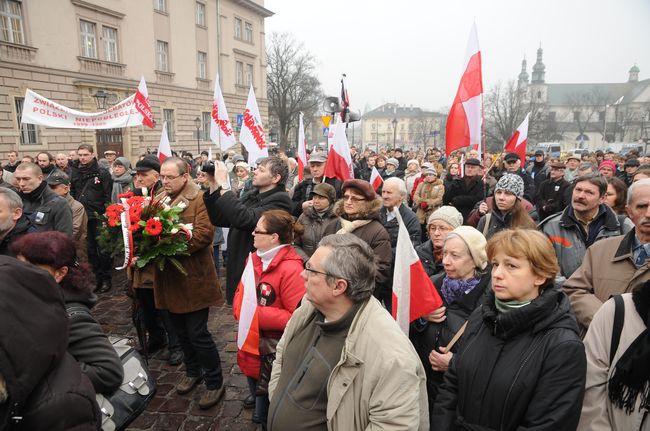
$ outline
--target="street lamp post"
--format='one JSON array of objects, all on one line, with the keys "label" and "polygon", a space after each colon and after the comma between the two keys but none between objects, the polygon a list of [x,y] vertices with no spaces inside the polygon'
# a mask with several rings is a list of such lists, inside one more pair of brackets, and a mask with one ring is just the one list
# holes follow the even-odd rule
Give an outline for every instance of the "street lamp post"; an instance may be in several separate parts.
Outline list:
[{"label": "street lamp post", "polygon": [[394,150],[396,146],[396,133],[398,121],[395,117],[392,121],[393,129],[394,133],[393,144],[392,149]]},{"label": "street lamp post", "polygon": [[200,151],[201,153],[200,146],[200,133],[201,119],[198,117],[197,116],[194,120],[195,128],[196,126],[197,138],[197,148],[198,154],[197,152],[197,157],[200,156]]}]

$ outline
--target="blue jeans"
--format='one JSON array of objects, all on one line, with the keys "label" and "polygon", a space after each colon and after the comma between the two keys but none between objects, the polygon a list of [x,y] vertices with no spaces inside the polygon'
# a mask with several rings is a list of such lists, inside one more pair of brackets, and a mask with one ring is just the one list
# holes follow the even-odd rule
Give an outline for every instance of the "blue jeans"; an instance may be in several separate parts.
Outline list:
[{"label": "blue jeans", "polygon": [[220,259],[220,245],[213,245],[213,249],[214,261],[217,274],[218,278],[220,275],[220,268],[221,264]]}]

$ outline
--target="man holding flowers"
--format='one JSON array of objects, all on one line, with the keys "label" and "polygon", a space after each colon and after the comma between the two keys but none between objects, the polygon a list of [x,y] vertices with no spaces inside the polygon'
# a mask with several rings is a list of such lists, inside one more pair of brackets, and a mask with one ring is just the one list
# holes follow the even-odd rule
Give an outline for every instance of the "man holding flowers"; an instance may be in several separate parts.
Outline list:
[{"label": "man holding flowers", "polygon": [[[189,174],[186,162],[179,158],[173,157],[165,160],[161,167],[160,175],[163,191],[156,199],[169,197],[169,206],[184,208],[180,214],[181,223],[192,225],[192,234],[188,249],[189,256],[174,256],[188,275],[184,275],[175,265],[166,265],[162,271],[157,267],[154,283],[154,295],[157,308],[168,310],[171,320],[178,335],[184,354],[186,374],[176,386],[176,391],[180,394],[188,393],[203,380],[207,389],[200,399],[199,406],[205,409],[217,404],[224,395],[223,378],[218,350],[207,327],[209,307],[220,303],[222,295],[213,261],[212,248],[214,229],[209,219],[199,186],[195,184]],[[162,222],[151,217],[143,228],[149,236],[162,232]],[[181,230],[178,235],[185,235]]]}]

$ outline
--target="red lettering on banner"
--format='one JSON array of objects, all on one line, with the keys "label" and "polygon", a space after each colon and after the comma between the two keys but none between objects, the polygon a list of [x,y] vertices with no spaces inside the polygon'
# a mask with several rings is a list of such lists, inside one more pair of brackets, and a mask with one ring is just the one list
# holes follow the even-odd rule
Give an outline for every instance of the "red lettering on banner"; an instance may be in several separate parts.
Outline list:
[{"label": "red lettering on banner", "polygon": [[138,91],[136,91],[134,99],[134,103],[137,110],[143,117],[143,124],[151,128],[155,127],[154,126],[153,121],[153,114],[152,114],[148,98],[145,98],[143,94]]},{"label": "red lettering on banner", "polygon": [[42,108],[38,108],[34,107],[32,112],[37,112],[41,115],[49,117],[59,118],[67,120],[67,115],[66,115],[62,113],[54,112],[47,109]]},{"label": "red lettering on banner", "polygon": [[232,130],[228,128],[228,122],[227,120],[223,120],[218,118],[218,104],[214,102],[213,102],[211,115],[213,119],[223,133],[228,137],[232,135]]},{"label": "red lettering on banner", "polygon": [[243,119],[244,123],[251,132],[256,143],[260,149],[265,149],[266,145],[264,133],[262,126],[257,124],[253,116],[248,108],[244,111],[244,117]]}]

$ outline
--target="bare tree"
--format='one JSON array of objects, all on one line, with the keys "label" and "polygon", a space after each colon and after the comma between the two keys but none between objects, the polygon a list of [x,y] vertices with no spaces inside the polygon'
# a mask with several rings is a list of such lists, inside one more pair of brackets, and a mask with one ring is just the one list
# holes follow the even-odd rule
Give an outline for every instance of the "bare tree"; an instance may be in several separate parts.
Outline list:
[{"label": "bare tree", "polygon": [[279,130],[279,145],[281,150],[287,149],[290,132],[297,127],[299,112],[303,112],[306,120],[312,118],[318,109],[322,98],[322,92],[319,81],[315,72],[315,58],[298,42],[289,33],[273,33],[270,37],[267,55],[267,75],[269,106],[271,121],[276,123]]},{"label": "bare tree", "polygon": [[573,116],[573,120],[578,132],[578,137],[582,136],[589,131],[596,131],[604,135],[604,121],[599,121],[598,118],[599,113],[605,110],[609,97],[607,93],[603,92],[601,88],[593,86],[588,91],[580,92],[575,92],[568,95],[565,102]]},{"label": "bare tree", "polygon": [[432,116],[430,117],[420,117],[414,120],[412,120],[409,126],[413,142],[417,148],[427,149],[430,139],[433,135],[433,132],[435,128],[435,120]]}]

